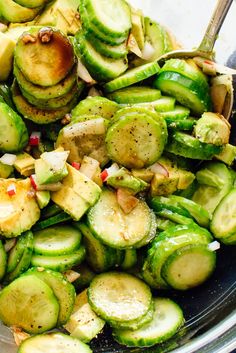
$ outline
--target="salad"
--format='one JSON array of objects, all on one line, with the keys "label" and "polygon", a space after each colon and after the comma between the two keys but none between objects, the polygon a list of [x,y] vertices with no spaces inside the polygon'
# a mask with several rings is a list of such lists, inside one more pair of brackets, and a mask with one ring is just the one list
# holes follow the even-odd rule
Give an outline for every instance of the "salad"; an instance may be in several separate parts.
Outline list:
[{"label": "salad", "polygon": [[107,330],[119,344],[128,347],[148,347],[164,342],[176,334],[184,325],[184,313],[178,304],[168,297],[168,290],[185,291],[198,286],[207,281],[214,271],[221,242],[228,246],[236,244],[235,196],[236,173],[232,168],[236,154],[236,147],[230,144],[230,125],[224,116],[228,97],[232,89],[231,77],[220,73],[214,62],[198,57],[191,59],[169,59],[161,68],[156,61],[164,53],[179,48],[178,42],[168,30],[122,0],[0,0],[0,82],[0,275],[0,320],[12,330],[19,353],[89,353],[91,341]]}]

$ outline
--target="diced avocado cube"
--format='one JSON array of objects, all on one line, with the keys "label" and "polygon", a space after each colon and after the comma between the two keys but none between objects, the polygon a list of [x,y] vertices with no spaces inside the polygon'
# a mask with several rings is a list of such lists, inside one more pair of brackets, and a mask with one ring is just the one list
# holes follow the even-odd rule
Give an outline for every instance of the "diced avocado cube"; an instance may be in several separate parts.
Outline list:
[{"label": "diced avocado cube", "polygon": [[131,171],[134,177],[137,178],[138,178],[146,182],[146,183],[150,183],[154,175],[154,174],[151,170],[147,169],[132,169]]},{"label": "diced avocado cube", "polygon": [[0,32],[0,44],[1,42],[0,51],[0,81],[6,81],[9,76],[13,66],[13,57],[15,45],[15,42],[4,33]]},{"label": "diced avocado cube", "polygon": [[14,166],[17,171],[22,175],[25,176],[29,176],[34,173],[34,168],[35,160],[32,156],[27,153],[24,152],[19,154],[18,153],[16,161],[14,162]]},{"label": "diced avocado cube", "polygon": [[115,188],[125,188],[135,194],[146,189],[148,184],[144,181],[133,176],[127,169],[123,168],[121,168],[114,174],[113,174],[107,178],[107,184]]},{"label": "diced avocado cube", "polygon": [[102,180],[100,176],[101,174],[101,170],[99,162],[95,159],[87,156],[84,156],[84,157],[81,164],[80,171],[83,174],[93,181],[102,188],[102,184],[103,186]]},{"label": "diced avocado cube", "polygon": [[236,157],[236,146],[230,144],[226,144],[223,148],[222,152],[220,154],[213,156],[217,159],[221,161],[230,166],[234,161]]},{"label": "diced avocado cube", "polygon": [[192,173],[188,171],[181,169],[179,169],[175,172],[178,174],[179,178],[177,189],[179,190],[183,190],[187,188],[194,180],[195,179],[195,175]]},{"label": "diced avocado cube", "polygon": [[47,206],[50,201],[50,192],[48,191],[36,191],[36,199],[40,209],[42,209]]},{"label": "diced avocado cube", "polygon": [[158,196],[165,195],[169,195],[173,193],[178,190],[179,177],[177,173],[173,173],[175,174],[171,175],[168,177],[161,174],[155,174],[151,182],[151,189],[150,187],[151,196]]},{"label": "diced avocado cube", "polygon": [[13,171],[13,167],[2,163],[1,161],[0,164],[0,178],[5,178],[5,179],[9,177]]}]

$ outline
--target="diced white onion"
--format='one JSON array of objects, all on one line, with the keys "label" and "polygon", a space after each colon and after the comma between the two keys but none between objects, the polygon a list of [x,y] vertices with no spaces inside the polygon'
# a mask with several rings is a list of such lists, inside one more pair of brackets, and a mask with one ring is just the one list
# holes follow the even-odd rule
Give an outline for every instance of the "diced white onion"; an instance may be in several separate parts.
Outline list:
[{"label": "diced white onion", "polygon": [[215,251],[220,249],[220,243],[218,241],[214,241],[212,242],[208,245],[208,249],[211,251]]},{"label": "diced white onion", "polygon": [[82,63],[78,58],[77,70],[77,74],[81,79],[87,83],[91,84],[95,84],[96,82],[91,76],[89,72],[86,67],[82,64]]},{"label": "diced white onion", "polygon": [[0,162],[6,165],[12,166],[15,162],[17,158],[18,157],[14,154],[5,153],[0,159]]},{"label": "diced white onion", "polygon": [[150,43],[146,41],[144,45],[144,47],[142,53],[142,59],[146,60],[150,60],[154,54],[155,53],[155,49],[153,47]]},{"label": "diced white onion", "polygon": [[156,163],[149,167],[148,169],[154,173],[156,174],[160,174],[164,176],[169,177],[169,173],[167,169],[161,164],[157,162]]}]

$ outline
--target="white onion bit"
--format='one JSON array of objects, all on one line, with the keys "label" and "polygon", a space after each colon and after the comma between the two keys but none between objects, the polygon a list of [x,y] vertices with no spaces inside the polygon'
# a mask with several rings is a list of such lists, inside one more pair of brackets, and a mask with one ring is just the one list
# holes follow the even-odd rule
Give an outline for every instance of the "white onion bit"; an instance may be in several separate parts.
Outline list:
[{"label": "white onion bit", "polygon": [[169,173],[167,169],[161,164],[157,162],[156,163],[149,167],[148,169],[155,174],[160,174],[166,177],[169,177]]},{"label": "white onion bit", "polygon": [[14,154],[5,153],[0,159],[0,162],[6,165],[12,166],[15,162],[17,158],[18,157]]},{"label": "white onion bit", "polygon": [[220,249],[220,243],[218,241],[214,241],[212,242],[208,245],[208,249],[211,251],[215,251]]}]

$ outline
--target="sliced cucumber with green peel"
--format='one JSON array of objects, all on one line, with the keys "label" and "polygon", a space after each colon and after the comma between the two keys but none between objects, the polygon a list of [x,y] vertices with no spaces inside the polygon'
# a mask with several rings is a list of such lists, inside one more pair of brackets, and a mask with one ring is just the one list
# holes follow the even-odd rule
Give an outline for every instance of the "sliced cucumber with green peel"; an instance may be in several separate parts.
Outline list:
[{"label": "sliced cucumber with green peel", "polygon": [[175,97],[178,102],[187,107],[194,113],[197,115],[200,115],[206,111],[211,111],[211,100],[209,94],[209,90],[201,86],[196,82],[189,78],[182,75],[178,73],[167,71],[169,72],[163,72],[159,74],[154,82],[154,87],[161,90],[165,94]]},{"label": "sliced cucumber with green peel", "polygon": [[62,118],[73,109],[77,102],[77,95],[72,99],[67,106],[60,108],[52,110],[41,109],[37,108],[32,105],[25,99],[21,93],[15,80],[12,87],[12,97],[16,107],[19,113],[23,115],[25,119],[29,119],[38,124],[48,124],[56,121]]},{"label": "sliced cucumber with green peel", "polygon": [[116,267],[117,263],[117,250],[109,247],[103,244],[98,240],[94,236],[90,230],[85,224],[81,223],[76,223],[75,226],[82,232],[83,236],[83,242],[85,246],[86,250],[86,261],[95,272],[98,273],[104,272]]},{"label": "sliced cucumber with green peel", "polygon": [[179,105],[176,105],[173,110],[166,111],[164,112],[160,112],[163,117],[169,119],[175,120],[184,119],[188,118],[190,114],[190,109]]},{"label": "sliced cucumber with green peel", "polygon": [[203,87],[208,90],[209,88],[207,77],[195,63],[192,59],[168,59],[162,67],[160,71],[160,73],[165,72],[175,72],[182,75],[187,77],[198,83],[200,87]]},{"label": "sliced cucumber with green peel", "polygon": [[30,232],[26,232],[18,237],[15,245],[10,251],[8,255],[7,268],[7,273],[9,273],[13,271],[16,268],[20,261],[24,252],[26,246],[29,239],[30,238],[32,238],[32,233]]},{"label": "sliced cucumber with green peel", "polygon": [[49,269],[60,272],[64,272],[69,269],[79,264],[84,260],[85,256],[85,249],[83,245],[81,245],[79,249],[72,253],[66,255],[50,256],[45,256],[41,255],[33,254],[31,261],[31,265],[35,267],[41,267],[47,269]]},{"label": "sliced cucumber with green peel", "polygon": [[170,220],[159,217],[156,217],[157,225],[157,229],[161,231],[164,231],[171,227],[176,226],[176,223],[171,221]]},{"label": "sliced cucumber with green peel", "polygon": [[196,121],[198,120],[191,118],[193,119],[184,119],[182,120],[180,119],[173,121],[175,119],[165,118],[165,120],[167,124],[168,129],[175,131],[189,131],[191,132],[196,124]]},{"label": "sliced cucumber with green peel", "polygon": [[123,261],[121,265],[121,268],[124,270],[130,269],[131,268],[137,264],[138,258],[136,249],[129,249],[125,250],[125,256]]},{"label": "sliced cucumber with green peel", "polygon": [[34,8],[30,8],[19,5],[18,3],[12,0],[0,0],[0,15],[6,20],[13,23],[23,22],[27,22],[33,20],[38,14],[42,8],[41,6]]},{"label": "sliced cucumber with green peel", "polygon": [[128,168],[144,168],[156,162],[162,153],[166,142],[167,130],[166,125],[163,118],[157,115],[157,119],[155,120],[147,113],[142,114],[137,111],[137,113],[125,114],[115,121],[108,129],[106,136],[106,141],[107,151],[110,158]]},{"label": "sliced cucumber with green peel", "polygon": [[126,273],[116,272],[108,272],[96,276],[92,281],[88,289],[88,298],[93,310],[101,317],[109,322],[109,320],[120,322],[127,322],[140,319],[147,314],[152,303],[152,295],[149,287],[144,282],[137,278]]},{"label": "sliced cucumber with green peel", "polygon": [[222,147],[216,145],[203,143],[194,137],[185,133],[181,132],[176,132],[170,137],[170,141],[165,148],[168,152],[187,158],[194,159],[204,160],[208,160],[212,159],[215,154],[220,153]]},{"label": "sliced cucumber with green peel", "polygon": [[175,98],[166,96],[162,96],[161,98],[156,101],[157,102],[152,103],[154,108],[156,111],[157,112],[163,112],[170,111],[174,110],[175,104]]},{"label": "sliced cucumber with green peel", "polygon": [[57,353],[64,353],[67,351],[71,353],[93,353],[89,346],[77,339],[73,337],[57,332],[58,333],[53,333],[41,335],[33,336],[22,342],[22,344],[20,345],[18,353],[40,353],[44,352],[51,353],[55,353],[55,348]]},{"label": "sliced cucumber with green peel", "polygon": [[40,6],[43,6],[49,2],[49,0],[14,0],[16,3],[24,7],[29,8],[36,8]]},{"label": "sliced cucumber with green peel", "polygon": [[171,200],[170,196],[169,198],[161,196],[156,196],[152,198],[149,203],[150,207],[157,213],[161,212],[163,210],[168,210],[172,212],[176,213],[185,217],[192,218],[191,214],[190,213],[186,208],[182,207],[182,205],[177,203],[177,201]]},{"label": "sliced cucumber with green peel", "polygon": [[167,51],[167,49],[165,45],[165,35],[164,30],[160,24],[151,20],[149,17],[145,17],[144,21],[145,31],[145,42],[149,44],[153,49],[153,53],[148,59],[148,61],[155,61]]},{"label": "sliced cucumber with green peel", "polygon": [[107,81],[115,78],[119,76],[127,70],[127,59],[115,59],[107,58],[103,56],[98,52],[95,49],[89,41],[87,40],[82,32],[78,32],[76,35],[75,51],[81,59],[83,63],[87,68],[92,77],[97,80],[103,81]]},{"label": "sliced cucumber with green peel", "polygon": [[[15,63],[22,72],[26,79],[35,84],[47,87],[57,84],[66,77],[71,70],[75,63],[73,48],[68,38],[59,31],[50,27],[50,31],[47,27],[40,28],[31,28],[20,37],[15,48]],[[49,41],[45,43],[43,40],[44,35],[49,36]],[[34,39],[30,42],[25,42],[28,35]],[[57,60],[54,60],[56,56]]]},{"label": "sliced cucumber with green peel", "polygon": [[146,102],[151,102],[157,100],[161,97],[161,93],[159,90],[155,89],[145,86],[131,86],[133,87],[124,88],[113,92],[109,94],[108,93],[108,98],[120,104],[134,104]]},{"label": "sliced cucumber with green peel", "polygon": [[128,33],[131,28],[131,15],[130,6],[123,0],[116,0],[112,3],[108,0],[83,0],[82,2],[89,14],[90,22],[102,32],[108,36],[118,38],[128,34]]},{"label": "sliced cucumber with green peel", "polygon": [[6,272],[7,268],[7,255],[4,247],[2,243],[2,241],[0,241],[0,281],[3,278]]},{"label": "sliced cucumber with green peel", "polygon": [[1,117],[0,124],[0,152],[19,152],[27,145],[29,136],[28,137],[28,132],[25,124],[22,119],[14,110],[9,107],[6,103],[0,102],[0,113]]},{"label": "sliced cucumber with green peel", "polygon": [[[233,187],[233,183],[234,179],[230,171],[224,163],[218,162],[210,162],[204,165],[206,166],[202,169],[208,171],[212,174],[215,181],[220,178],[222,181],[222,185],[219,189],[219,184],[217,187],[206,185],[201,184],[197,186],[197,188],[192,197],[192,200],[201,205],[210,213],[212,214],[220,202],[223,198],[225,196],[230,192]],[[215,174],[215,179],[214,177]]]},{"label": "sliced cucumber with green peel", "polygon": [[233,189],[223,198],[215,210],[213,214],[212,222],[211,223],[210,228],[215,237],[223,241],[224,241],[224,238],[228,238],[236,233],[236,223],[235,216],[236,204],[235,200],[236,194],[236,189]]},{"label": "sliced cucumber with green peel", "polygon": [[50,217],[44,220],[42,220],[38,222],[33,226],[33,230],[34,232],[42,230],[51,226],[71,220],[71,216],[64,212],[60,212],[60,213],[55,215],[55,216]]},{"label": "sliced cucumber with green peel", "polygon": [[83,115],[97,115],[109,120],[113,117],[119,108],[118,104],[104,97],[97,96],[99,97],[88,97],[85,99],[79,102],[79,104],[73,109],[71,113],[72,115],[72,120]]},{"label": "sliced cucumber with green peel", "polygon": [[118,204],[116,194],[108,189],[104,189],[99,200],[88,212],[88,224],[90,229],[94,235],[96,237],[103,243],[111,247],[122,249],[134,247],[141,241],[149,235],[152,225],[152,212],[144,201],[139,200],[137,206],[128,214],[124,213]]},{"label": "sliced cucumber with green peel", "polygon": [[14,325],[21,328],[25,331],[32,334],[38,334],[54,328],[56,326],[59,312],[59,304],[51,288],[43,281],[33,275],[23,276],[17,279],[3,289],[0,294],[0,318],[5,325],[12,326]]},{"label": "sliced cucumber with green peel", "polygon": [[128,50],[126,41],[120,44],[116,45],[112,45],[104,42],[98,38],[97,38],[90,32],[85,32],[86,37],[100,54],[110,58],[117,59],[124,58],[128,55]]},{"label": "sliced cucumber with green peel", "polygon": [[169,285],[173,288],[179,290],[187,290],[191,288],[199,285],[206,281],[212,274],[215,268],[216,262],[216,253],[208,249],[207,245],[192,244],[181,248],[177,250],[169,256],[162,268],[161,273],[162,276]]},{"label": "sliced cucumber with green peel", "polygon": [[183,313],[181,309],[176,303],[169,299],[165,298],[154,298],[154,312],[152,321],[139,329],[134,331],[128,330],[113,330],[113,336],[118,343],[123,344],[129,347],[145,347],[152,346],[158,343],[161,343],[167,340],[174,335],[183,324],[184,320]]},{"label": "sliced cucumber with green peel", "polygon": [[125,87],[130,86],[136,83],[144,80],[154,75],[159,72],[160,68],[158,64],[156,62],[152,62],[129,70],[122,75],[112,81],[109,82],[104,85],[104,88],[106,92],[112,92]]},{"label": "sliced cucumber with green peel", "polygon": [[57,326],[61,326],[67,322],[73,310],[76,295],[74,287],[61,273],[47,269],[48,270],[44,270],[36,268],[32,268],[26,272],[23,276],[33,275],[39,279],[47,284],[52,290],[59,303],[59,312],[58,317]]},{"label": "sliced cucumber with green peel", "polygon": [[80,245],[82,236],[79,230],[71,226],[67,225],[62,225],[58,226],[50,227],[40,231],[34,233],[34,252],[40,255],[48,255],[52,256],[57,255],[63,255],[68,254],[72,252],[77,249]]},{"label": "sliced cucumber with green peel", "polygon": [[164,218],[165,219],[175,223],[175,224],[184,225],[188,225],[195,224],[196,226],[196,223],[194,223],[193,219],[182,215],[178,213],[174,212],[169,209],[165,208],[163,208],[163,209],[157,212],[157,215]]},{"label": "sliced cucumber with green peel", "polygon": [[63,96],[69,92],[75,83],[76,81],[76,66],[74,66],[69,74],[61,81],[57,84],[49,87],[41,87],[43,86],[36,85],[27,80],[21,71],[16,64],[15,62],[14,65],[14,74],[18,83],[20,88],[29,94],[33,95],[36,99],[42,99],[44,100],[56,98]]},{"label": "sliced cucumber with green peel", "polygon": [[179,205],[189,212],[191,216],[195,219],[198,224],[203,227],[208,227],[211,219],[211,216],[207,210],[202,206],[198,204],[193,201],[183,197],[174,195],[170,195],[172,196],[169,196],[170,201],[176,202]]},{"label": "sliced cucumber with green peel", "polygon": [[12,270],[7,273],[5,277],[5,281],[8,283],[12,281],[18,277],[27,270],[30,266],[33,250],[33,234],[30,230],[24,234],[25,239],[24,244],[23,243],[24,248],[23,252],[21,256],[17,258],[17,263],[16,265]]}]

